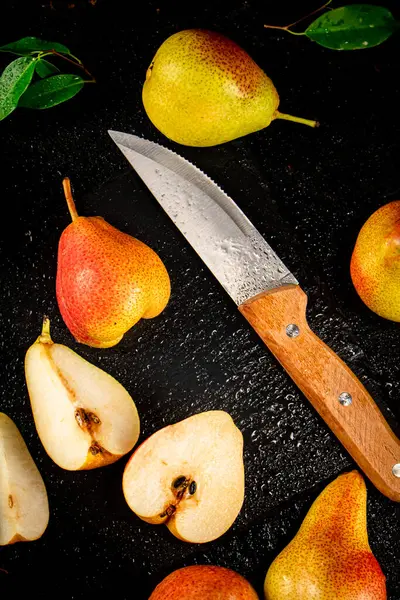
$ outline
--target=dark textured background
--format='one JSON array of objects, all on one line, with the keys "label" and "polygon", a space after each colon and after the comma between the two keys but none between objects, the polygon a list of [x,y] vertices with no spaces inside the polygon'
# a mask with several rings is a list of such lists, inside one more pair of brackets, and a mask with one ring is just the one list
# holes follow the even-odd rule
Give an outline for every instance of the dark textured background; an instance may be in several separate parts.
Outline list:
[{"label": "dark textured background", "polygon": [[[13,418],[22,432],[46,482],[51,509],[50,527],[40,541],[0,549],[0,566],[10,574],[0,574],[0,595],[7,598],[24,589],[43,598],[107,597],[145,600],[158,581],[175,568],[196,563],[211,563],[231,567],[249,578],[260,594],[268,565],[296,532],[311,503],[329,481],[355,465],[255,335],[225,293],[171,223],[108,137],[107,128],[136,133],[169,146],[197,164],[230,194],[291,267],[310,296],[309,317],[314,328],[360,375],[400,435],[399,325],[378,318],[359,301],[349,278],[349,259],[360,227],[376,208],[399,197],[399,38],[393,38],[376,49],[345,53],[325,50],[306,39],[264,30],[263,23],[285,24],[318,5],[306,1],[296,14],[288,2],[244,1],[186,3],[141,2],[142,14],[129,17],[130,2],[99,0],[95,6],[83,1],[68,9],[67,2],[3,2],[1,44],[29,35],[66,43],[99,80],[65,105],[41,112],[18,110],[1,124],[2,164],[1,306],[1,409]],[[39,332],[43,312],[51,317],[53,337],[115,376],[134,397],[142,419],[141,441],[163,426],[205,409],[227,409],[244,434],[247,487],[245,506],[230,532],[213,543],[197,546],[177,541],[166,528],[144,524],[129,511],[121,492],[121,478],[126,458],[109,467],[91,472],[69,473],[58,468],[45,453],[34,429],[23,373],[24,354]],[[281,110],[321,121],[319,130],[279,121],[264,131],[222,146],[206,149],[182,148],[163,138],[148,121],[141,103],[141,84],[156,49],[168,35],[193,25],[218,30],[238,41],[271,76],[281,96]],[[114,349],[98,350],[76,344],[61,320],[54,295],[58,238],[70,221],[60,185],[63,175],[71,177],[79,212],[86,215],[100,214],[114,225],[146,242],[160,254],[172,277],[172,298],[166,310],[155,320],[139,323]],[[387,576],[389,600],[400,600],[400,506],[388,500],[368,484],[368,523],[371,546]],[[400,18],[396,1],[384,2]]]}]

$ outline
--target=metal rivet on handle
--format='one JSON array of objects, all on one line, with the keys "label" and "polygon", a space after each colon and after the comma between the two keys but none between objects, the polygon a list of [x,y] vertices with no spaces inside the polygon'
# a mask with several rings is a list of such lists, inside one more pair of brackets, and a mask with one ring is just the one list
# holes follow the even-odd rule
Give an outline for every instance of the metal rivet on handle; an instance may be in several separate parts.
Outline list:
[{"label": "metal rivet on handle", "polygon": [[400,463],[396,464],[395,464],[392,469],[392,472],[395,477],[400,478]]},{"label": "metal rivet on handle", "polygon": [[289,324],[286,328],[286,333],[288,337],[293,338],[297,337],[299,335],[300,331],[299,327],[295,324]]},{"label": "metal rivet on handle", "polygon": [[349,406],[352,402],[352,397],[350,393],[346,392],[342,392],[339,396],[339,403],[343,406]]}]

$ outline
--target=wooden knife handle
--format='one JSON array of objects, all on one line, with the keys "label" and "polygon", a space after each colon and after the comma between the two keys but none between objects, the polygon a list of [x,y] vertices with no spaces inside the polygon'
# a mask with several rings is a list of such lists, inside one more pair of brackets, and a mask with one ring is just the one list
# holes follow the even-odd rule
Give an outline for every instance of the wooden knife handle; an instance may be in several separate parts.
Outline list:
[{"label": "wooden knife handle", "polygon": [[360,467],[379,490],[394,501],[400,502],[400,440],[396,437],[368,392],[348,366],[326,345],[309,328],[306,318],[307,295],[298,285],[288,285],[260,295],[240,306],[238,308],[278,360]]}]

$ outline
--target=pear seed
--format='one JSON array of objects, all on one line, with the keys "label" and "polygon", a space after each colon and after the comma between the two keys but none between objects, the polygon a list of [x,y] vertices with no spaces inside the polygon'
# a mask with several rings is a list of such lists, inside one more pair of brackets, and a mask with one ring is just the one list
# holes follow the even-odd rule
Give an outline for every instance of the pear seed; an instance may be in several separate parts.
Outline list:
[{"label": "pear seed", "polygon": [[196,493],[197,487],[197,483],[194,481],[193,480],[190,484],[189,491],[190,495],[194,495]]},{"label": "pear seed", "polygon": [[91,454],[95,456],[96,455],[102,452],[102,450],[100,446],[95,442],[90,446],[89,450]]},{"label": "pear seed", "polygon": [[176,490],[177,489],[183,485],[186,481],[186,477],[184,476],[180,476],[173,482],[173,486]]},{"label": "pear seed", "polygon": [[86,428],[89,419],[86,413],[83,409],[79,408],[75,411],[75,418],[78,424],[82,429]]},{"label": "pear seed", "polygon": [[96,425],[101,423],[100,419],[98,418],[96,414],[90,412],[86,412],[83,408],[78,408],[75,412],[75,418],[79,426],[83,429],[89,429],[91,423],[96,424]]}]

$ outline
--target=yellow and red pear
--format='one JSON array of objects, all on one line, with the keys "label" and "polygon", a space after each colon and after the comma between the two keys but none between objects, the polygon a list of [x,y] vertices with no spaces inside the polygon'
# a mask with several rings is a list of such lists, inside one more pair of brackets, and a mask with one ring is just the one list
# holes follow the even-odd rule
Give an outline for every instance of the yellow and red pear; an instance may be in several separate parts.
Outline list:
[{"label": "yellow and red pear", "polygon": [[258,600],[258,596],[253,588],[248,581],[236,572],[230,569],[216,566],[204,565],[198,565],[181,568],[175,571],[166,577],[155,589],[151,595],[149,600]]},{"label": "yellow and red pear", "polygon": [[62,233],[59,243],[56,289],[58,303],[61,314],[67,326],[76,340],[90,346],[104,348],[113,346],[118,343],[126,332],[142,318],[152,318],[160,314],[167,304],[170,296],[170,280],[166,269],[160,258],[149,246],[112,226],[101,217],[86,217],[78,216],[71,193],[69,179],[64,179],[63,184],[72,222]]},{"label": "yellow and red pear", "polygon": [[191,146],[211,146],[223,143],[265,128],[275,119],[284,119],[299,122],[313,127],[317,126],[317,122],[284,114],[278,111],[279,95],[272,81],[245,51],[233,41],[217,32],[200,29],[190,29],[177,32],[164,41],[157,51],[147,72],[142,94],[144,108],[152,123],[167,137],[178,143]]},{"label": "yellow and red pear", "polygon": [[369,308],[380,316],[400,323],[400,200],[384,205],[371,215],[362,228],[358,236],[351,260],[351,275],[353,283],[360,297]]},{"label": "yellow and red pear", "polygon": [[353,471],[338,477],[324,489],[312,505],[295,537],[273,562],[267,573],[264,586],[266,600],[386,600],[386,592],[385,577],[369,546],[367,528],[367,493],[365,483],[359,472]]}]

